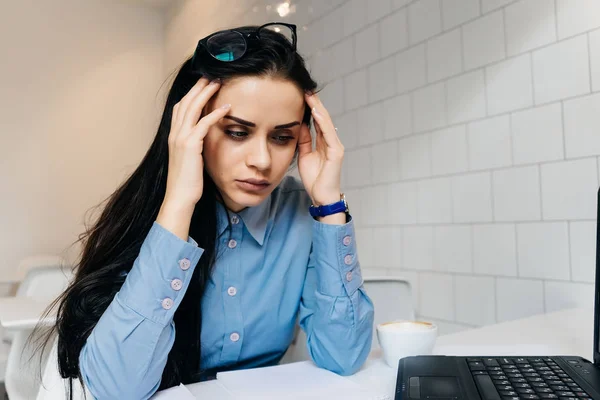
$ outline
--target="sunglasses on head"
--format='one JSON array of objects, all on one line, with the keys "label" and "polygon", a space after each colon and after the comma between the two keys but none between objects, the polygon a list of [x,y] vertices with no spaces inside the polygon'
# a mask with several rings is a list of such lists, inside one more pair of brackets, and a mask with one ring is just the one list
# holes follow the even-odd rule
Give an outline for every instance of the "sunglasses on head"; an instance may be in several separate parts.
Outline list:
[{"label": "sunglasses on head", "polygon": [[273,22],[261,26],[249,33],[243,33],[234,29],[225,30],[214,33],[200,40],[196,48],[192,61],[193,64],[197,54],[206,51],[215,59],[224,62],[230,62],[238,60],[246,54],[250,42],[255,41],[259,41],[261,37],[261,33],[267,30],[273,31],[278,33],[285,37],[290,43],[294,51],[296,51],[297,38],[296,29],[296,25],[278,22]]}]

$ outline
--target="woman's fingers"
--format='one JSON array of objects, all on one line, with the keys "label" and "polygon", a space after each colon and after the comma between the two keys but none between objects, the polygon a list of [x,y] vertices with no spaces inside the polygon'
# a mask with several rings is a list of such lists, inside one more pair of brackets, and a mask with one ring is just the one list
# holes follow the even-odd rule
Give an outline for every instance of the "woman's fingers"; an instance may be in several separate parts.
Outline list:
[{"label": "woman's fingers", "polygon": [[222,105],[203,117],[196,125],[190,135],[190,139],[195,140],[203,140],[208,132],[210,127],[215,124],[227,114],[231,107],[231,103]]},{"label": "woman's fingers", "polygon": [[197,124],[206,105],[219,89],[221,85],[218,81],[214,81],[209,84],[191,100],[187,107],[183,116],[182,127],[183,128],[193,129]]},{"label": "woman's fingers", "polygon": [[188,92],[173,108],[171,120],[171,128],[169,138],[170,142],[174,141],[178,135],[182,124],[183,118],[188,107],[190,102],[209,84],[209,79],[202,77],[204,78],[199,79],[196,83]]}]

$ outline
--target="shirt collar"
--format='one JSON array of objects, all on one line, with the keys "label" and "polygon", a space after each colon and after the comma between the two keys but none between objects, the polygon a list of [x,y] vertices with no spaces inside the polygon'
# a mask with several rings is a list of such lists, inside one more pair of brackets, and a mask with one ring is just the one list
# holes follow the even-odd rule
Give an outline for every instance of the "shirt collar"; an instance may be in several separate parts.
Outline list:
[{"label": "shirt collar", "polygon": [[[263,245],[270,217],[271,209],[271,196],[268,196],[264,201],[256,206],[245,208],[237,214],[241,219],[249,232],[259,245]],[[218,236],[222,235],[229,223],[227,219],[227,213],[224,205],[217,201],[217,210]],[[229,212],[230,218],[237,213],[230,212]]]}]

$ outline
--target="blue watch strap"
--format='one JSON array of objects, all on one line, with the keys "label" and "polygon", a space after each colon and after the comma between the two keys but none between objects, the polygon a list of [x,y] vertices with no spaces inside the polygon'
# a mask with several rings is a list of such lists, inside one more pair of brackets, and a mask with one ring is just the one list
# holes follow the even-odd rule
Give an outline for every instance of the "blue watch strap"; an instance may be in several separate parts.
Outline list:
[{"label": "blue watch strap", "polygon": [[314,217],[321,217],[338,213],[342,212],[346,212],[346,204],[344,200],[339,201],[328,205],[316,206],[311,205],[309,208],[310,215]]}]

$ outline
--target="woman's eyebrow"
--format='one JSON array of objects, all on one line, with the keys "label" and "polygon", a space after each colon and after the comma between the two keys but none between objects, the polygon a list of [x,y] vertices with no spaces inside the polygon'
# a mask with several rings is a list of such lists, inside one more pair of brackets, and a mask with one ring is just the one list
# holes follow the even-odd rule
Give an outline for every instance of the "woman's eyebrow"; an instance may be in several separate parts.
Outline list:
[{"label": "woman's eyebrow", "polygon": [[[227,115],[222,118],[230,119],[240,124],[250,127],[256,127],[256,124],[252,122],[247,121],[240,118],[229,115]],[[284,129],[292,127],[298,125],[300,125],[300,122],[296,121],[289,123],[275,126],[274,129]]]}]

